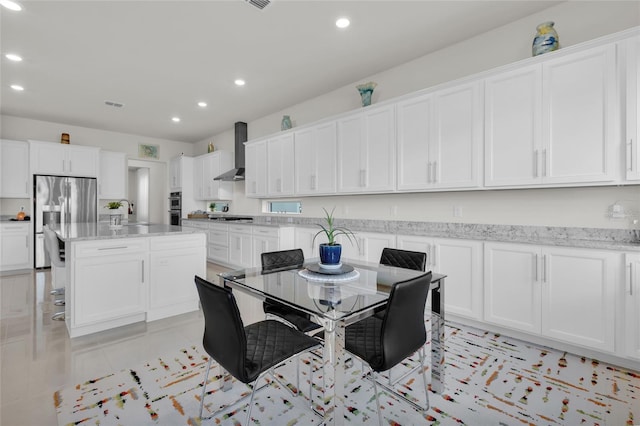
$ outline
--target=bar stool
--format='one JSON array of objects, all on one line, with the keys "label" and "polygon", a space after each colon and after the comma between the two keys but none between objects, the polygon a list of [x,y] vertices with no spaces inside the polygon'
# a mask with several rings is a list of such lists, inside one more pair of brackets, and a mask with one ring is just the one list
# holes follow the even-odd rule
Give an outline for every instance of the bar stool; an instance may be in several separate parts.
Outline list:
[{"label": "bar stool", "polygon": [[[51,269],[52,285],[54,288],[50,294],[64,296],[66,284],[66,276],[65,261],[60,256],[60,249],[57,236],[55,232],[46,225],[43,228],[45,248],[49,254],[51,262]],[[65,321],[65,312],[63,311],[54,314],[51,320]],[[54,301],[54,305],[59,306],[65,306],[64,298]]]}]

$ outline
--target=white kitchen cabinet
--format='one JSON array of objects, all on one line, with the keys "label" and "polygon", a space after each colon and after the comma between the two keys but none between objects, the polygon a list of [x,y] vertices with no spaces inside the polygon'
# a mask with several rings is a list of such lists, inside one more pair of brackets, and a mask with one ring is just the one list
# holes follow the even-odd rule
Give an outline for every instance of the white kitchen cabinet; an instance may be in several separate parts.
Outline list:
[{"label": "white kitchen cabinet", "polygon": [[618,119],[616,71],[616,45],[610,44],[550,59],[546,61],[505,72],[487,78],[485,82],[485,186],[556,185],[570,183],[609,182],[616,180],[615,138]]},{"label": "white kitchen cabinet", "polygon": [[189,235],[167,236],[150,239],[150,266],[149,297],[146,321],[151,321],[198,310],[199,306],[199,298],[194,281],[194,274],[206,279],[206,233],[196,233]]},{"label": "white kitchen cabinet", "polygon": [[229,264],[229,235],[228,224],[209,223],[208,255],[208,259],[214,262],[218,263]]},{"label": "white kitchen cabinet", "polygon": [[318,246],[322,243],[326,243],[327,239],[324,233],[320,234],[314,241],[314,237],[321,229],[318,227],[311,228],[307,227],[295,227],[295,240],[294,246],[303,250],[305,259],[314,258],[319,256]]},{"label": "white kitchen cabinet", "polygon": [[128,173],[127,158],[126,154],[120,152],[100,151],[100,167],[98,181],[99,195],[97,196],[101,199],[127,199],[127,177]]},{"label": "white kitchen cabinet", "polygon": [[625,355],[640,360],[640,254],[636,253],[627,253],[625,256],[625,269],[624,304],[626,317],[624,322],[625,330]]},{"label": "white kitchen cabinet", "polygon": [[627,180],[640,180],[640,120],[639,116],[640,112],[640,36],[635,36],[626,41],[626,56],[627,60],[626,69],[626,149],[625,153],[626,177]]},{"label": "white kitchen cabinet", "polygon": [[245,144],[245,195],[250,198],[257,198],[266,197],[267,193],[267,149],[266,140],[262,140]]},{"label": "white kitchen cabinet", "polygon": [[443,188],[470,188],[479,186],[480,150],[482,146],[482,111],[480,82],[473,82],[402,101],[397,105],[398,123],[398,190],[410,191]]},{"label": "white kitchen cabinet", "polygon": [[177,156],[169,160],[169,184],[171,192],[176,192],[181,191],[182,187],[182,183],[183,175],[182,171],[183,169],[182,160],[183,156]]},{"label": "white kitchen cabinet", "polygon": [[149,283],[148,240],[143,238],[119,239],[102,242],[91,241],[72,243],[74,265],[71,274],[71,288],[68,292],[73,298],[69,301],[70,315],[65,319],[71,322],[70,335],[74,338],[79,329],[116,320],[120,321],[119,325],[144,320],[147,303],[146,296]]},{"label": "white kitchen cabinet", "polygon": [[252,263],[253,266],[261,266],[261,254],[267,252],[277,251],[280,249],[279,240],[279,233],[277,228],[271,228],[254,226],[252,230],[252,248],[253,252]]},{"label": "white kitchen cabinet", "polygon": [[0,140],[0,198],[30,198],[29,181],[29,146],[26,142],[7,140]]},{"label": "white kitchen cabinet", "polygon": [[225,151],[216,151],[211,153],[205,154],[194,158],[193,179],[195,200],[202,200],[212,201],[223,200],[229,200],[233,198],[233,183],[224,181],[214,180],[214,178],[227,171],[233,168],[233,156],[231,152]]},{"label": "white kitchen cabinet", "polygon": [[0,271],[16,270],[21,269],[29,269],[33,267],[31,259],[31,243],[30,232],[31,222],[17,222],[8,222],[0,223]]},{"label": "white kitchen cabinet", "polygon": [[396,248],[396,239],[395,234],[380,233],[374,232],[359,232],[354,232],[355,235],[351,237],[353,244],[345,235],[339,235],[336,239],[342,246],[342,257],[347,259],[362,260],[375,263],[379,262],[382,252],[385,247]]},{"label": "white kitchen cabinet", "polygon": [[253,256],[252,243],[251,226],[241,225],[229,225],[228,238],[229,238],[228,249],[228,254],[229,264],[239,268],[247,268],[253,266]]},{"label": "white kitchen cabinet", "polygon": [[618,255],[614,253],[587,249],[556,247],[543,247],[532,245],[501,243],[485,243],[485,321],[570,343],[608,352],[615,351],[615,322],[616,276],[615,271],[619,264]]},{"label": "white kitchen cabinet", "polygon": [[294,139],[295,165],[295,195],[319,195],[336,194],[336,156],[337,134],[335,121],[326,123],[301,130],[295,132]]},{"label": "white kitchen cabinet", "polygon": [[99,168],[99,148],[52,143],[53,142],[29,141],[30,145],[30,168],[32,174],[44,174],[68,176],[97,177]]},{"label": "white kitchen cabinet", "polygon": [[338,193],[391,192],[395,190],[396,175],[395,166],[395,131],[394,106],[385,106],[381,107],[367,107],[364,111],[338,119],[337,124],[337,133]]},{"label": "white kitchen cabinet", "polygon": [[443,272],[447,275],[445,281],[446,289],[445,306],[447,314],[451,314],[477,320],[482,320],[483,294],[482,252],[483,248],[482,242],[459,239],[437,238],[417,236],[397,235],[397,248],[427,253],[426,271]]},{"label": "white kitchen cabinet", "polygon": [[294,194],[294,181],[295,177],[294,170],[294,136],[292,132],[291,133],[268,139],[267,144],[267,195],[273,197],[290,196]]}]

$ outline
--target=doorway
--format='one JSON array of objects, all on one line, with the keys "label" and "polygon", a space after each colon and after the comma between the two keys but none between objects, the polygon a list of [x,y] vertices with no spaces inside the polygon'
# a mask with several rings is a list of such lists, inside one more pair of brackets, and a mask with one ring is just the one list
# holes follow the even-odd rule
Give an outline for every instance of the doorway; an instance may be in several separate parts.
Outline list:
[{"label": "doorway", "polygon": [[134,160],[130,159],[128,162],[128,188],[129,198],[133,205],[132,212],[129,216],[129,222],[166,224],[168,221],[165,192],[167,179],[166,172],[166,163],[157,161]]}]

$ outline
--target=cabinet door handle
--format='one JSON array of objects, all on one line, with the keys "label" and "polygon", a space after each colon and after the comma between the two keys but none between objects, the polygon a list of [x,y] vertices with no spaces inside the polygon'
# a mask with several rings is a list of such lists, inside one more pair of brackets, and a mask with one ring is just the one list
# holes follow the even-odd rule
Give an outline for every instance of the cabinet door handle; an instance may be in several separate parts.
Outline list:
[{"label": "cabinet door handle", "polygon": [[627,144],[628,148],[627,149],[627,170],[629,171],[633,171],[633,139],[631,138]]},{"label": "cabinet door handle", "polygon": [[427,183],[431,183],[431,174],[432,164],[433,163],[429,162],[427,164]]},{"label": "cabinet door handle", "polygon": [[545,149],[543,149],[543,159],[542,163],[543,169],[543,176],[547,176],[547,150]]},{"label": "cabinet door handle", "polygon": [[25,247],[27,247],[28,249],[29,243],[29,237],[27,234],[25,237]]},{"label": "cabinet door handle", "polygon": [[106,250],[122,249],[126,249],[129,247],[127,246],[117,246],[115,247],[108,247],[98,248],[99,251]]},{"label": "cabinet door handle", "polygon": [[282,192],[282,180],[283,179],[279,178],[277,180],[277,185],[278,189],[277,190],[278,192]]},{"label": "cabinet door handle", "polygon": [[547,255],[543,255],[542,258],[542,278],[543,282],[547,282]]},{"label": "cabinet door handle", "polygon": [[633,296],[633,283],[634,285],[633,278],[633,263],[629,263],[629,295],[632,296]]},{"label": "cabinet door handle", "polygon": [[533,163],[533,165],[534,177],[538,178],[538,160],[539,150],[534,150]]},{"label": "cabinet door handle", "polygon": [[317,180],[316,175],[312,175],[311,177],[312,183],[311,188],[312,190],[316,190],[317,188]]},{"label": "cabinet door handle", "polygon": [[437,162],[435,161],[434,160],[432,169],[433,173],[433,183],[437,183]]},{"label": "cabinet door handle", "polygon": [[534,267],[534,271],[535,281],[533,282],[538,282],[539,277],[538,276],[538,254],[535,254]]},{"label": "cabinet door handle", "polygon": [[72,172],[72,162],[73,161],[69,160],[69,172]]},{"label": "cabinet door handle", "polygon": [[145,276],[144,265],[144,261],[143,259],[141,264],[142,268],[142,283],[146,282],[145,281]]},{"label": "cabinet door handle", "polygon": [[433,244],[432,255],[432,264],[434,268],[436,267],[437,259],[437,248],[435,244]]}]

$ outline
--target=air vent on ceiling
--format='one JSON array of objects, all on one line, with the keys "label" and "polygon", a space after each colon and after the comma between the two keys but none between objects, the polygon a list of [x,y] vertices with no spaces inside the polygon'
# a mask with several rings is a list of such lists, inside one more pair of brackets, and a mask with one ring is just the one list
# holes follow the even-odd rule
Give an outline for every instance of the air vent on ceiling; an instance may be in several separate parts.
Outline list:
[{"label": "air vent on ceiling", "polygon": [[260,9],[263,9],[270,4],[270,0],[244,0],[246,1],[250,4]]},{"label": "air vent on ceiling", "polygon": [[124,104],[112,101],[107,100],[103,103],[105,103],[105,105],[110,106],[117,108],[120,108],[124,106]]}]

